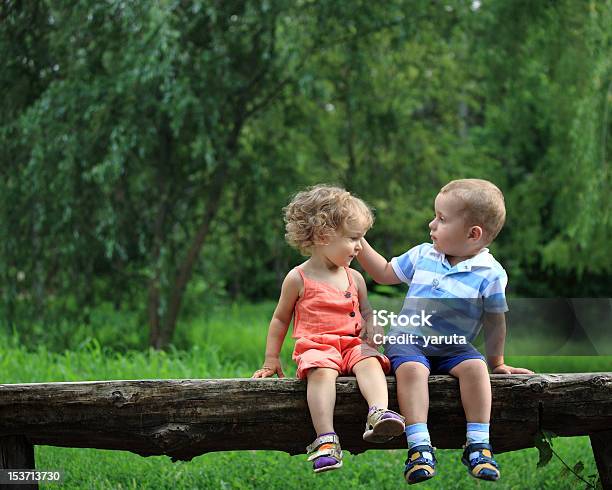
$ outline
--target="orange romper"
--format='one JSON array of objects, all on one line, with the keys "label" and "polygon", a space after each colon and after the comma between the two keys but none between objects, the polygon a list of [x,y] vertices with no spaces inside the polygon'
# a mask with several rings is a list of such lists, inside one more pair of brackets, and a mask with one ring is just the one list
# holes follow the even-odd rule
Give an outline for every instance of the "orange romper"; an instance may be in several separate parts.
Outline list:
[{"label": "orange romper", "polygon": [[369,357],[377,357],[385,373],[390,372],[390,361],[382,354],[359,338],[362,323],[357,290],[348,267],[345,267],[349,282],[348,291],[341,291],[328,284],[307,278],[300,267],[296,267],[304,282],[304,289],[302,297],[298,299],[294,307],[293,338],[297,339],[292,358],[297,364],[297,377],[301,379],[306,378],[308,370],[315,367],[335,368],[340,374],[349,375],[357,362]]}]

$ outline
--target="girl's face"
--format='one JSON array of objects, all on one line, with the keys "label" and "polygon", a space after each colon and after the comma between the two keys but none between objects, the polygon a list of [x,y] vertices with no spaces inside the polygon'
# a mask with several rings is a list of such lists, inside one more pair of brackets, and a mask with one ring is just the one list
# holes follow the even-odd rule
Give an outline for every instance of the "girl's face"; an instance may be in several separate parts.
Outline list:
[{"label": "girl's face", "polygon": [[359,253],[362,249],[361,240],[365,235],[365,231],[353,225],[348,225],[337,230],[326,240],[324,244],[317,246],[317,252],[321,253],[323,257],[337,267],[349,267],[352,261]]}]

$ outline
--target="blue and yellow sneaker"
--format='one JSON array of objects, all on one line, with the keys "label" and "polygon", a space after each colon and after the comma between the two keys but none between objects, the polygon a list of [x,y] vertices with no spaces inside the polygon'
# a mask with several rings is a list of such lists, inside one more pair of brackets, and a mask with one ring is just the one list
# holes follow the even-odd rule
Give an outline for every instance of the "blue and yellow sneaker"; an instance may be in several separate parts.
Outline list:
[{"label": "blue and yellow sneaker", "polygon": [[429,445],[419,445],[411,448],[408,452],[408,457],[405,463],[404,476],[408,484],[415,484],[429,479],[435,476],[436,470],[435,471],[436,460],[433,447]]},{"label": "blue and yellow sneaker", "polygon": [[475,478],[490,481],[497,481],[500,477],[499,465],[493,458],[492,448],[490,444],[486,443],[472,443],[465,447],[462,457],[462,463],[467,466],[469,474]]}]

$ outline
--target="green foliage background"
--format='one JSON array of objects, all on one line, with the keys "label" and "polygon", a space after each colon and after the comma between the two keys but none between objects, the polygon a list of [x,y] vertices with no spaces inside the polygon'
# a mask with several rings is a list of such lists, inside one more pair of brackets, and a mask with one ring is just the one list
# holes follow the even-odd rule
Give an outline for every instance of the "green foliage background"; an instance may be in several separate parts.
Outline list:
[{"label": "green foliage background", "polygon": [[[260,365],[267,326],[282,278],[302,258],[285,244],[281,209],[296,191],[320,182],[340,184],[371,203],[377,220],[367,239],[388,258],[428,239],[427,225],[437,190],[452,178],[475,177],[493,180],[505,193],[509,219],[492,250],[510,274],[509,293],[516,296],[610,297],[610,105],[612,101],[612,0],[387,0],[284,0],[36,1],[3,0],[0,4],[0,366],[4,383],[101,379],[247,377]],[[66,470],[66,488],[284,488],[299,485],[394,488],[402,484],[403,451],[373,451],[346,459],[345,469],[315,481],[305,458],[270,452],[230,452],[203,456],[190,463],[171,464],[167,458],[142,458],[121,452],[36,447],[38,468]],[[499,455],[504,475],[499,488],[574,488],[579,481],[556,460],[536,471],[537,453],[532,449]],[[610,357],[587,357],[509,358],[508,362],[544,372],[609,371]],[[590,482],[596,482],[595,465],[587,438],[555,441],[557,452]],[[455,451],[439,451],[441,474],[428,485],[433,488],[473,488]],[[281,352],[287,375],[294,375],[289,339]],[[389,296],[395,290],[370,284],[370,289]]]},{"label": "green foliage background", "polygon": [[376,210],[376,224],[367,237],[388,258],[428,239],[427,225],[436,191],[451,178],[482,177],[496,182],[505,193],[509,220],[492,249],[510,274],[510,294],[529,296],[610,296],[610,136],[612,2],[608,0],[416,1],[305,1],[17,2],[9,0],[0,4],[0,231],[3,237],[0,264],[3,326],[32,342],[52,328],[61,340],[76,323],[96,325],[100,315],[130,317],[122,330],[138,343],[164,347],[175,338],[175,327],[223,301],[274,299],[283,276],[300,257],[284,243],[281,208],[302,187],[321,182],[339,183],[368,201]]}]

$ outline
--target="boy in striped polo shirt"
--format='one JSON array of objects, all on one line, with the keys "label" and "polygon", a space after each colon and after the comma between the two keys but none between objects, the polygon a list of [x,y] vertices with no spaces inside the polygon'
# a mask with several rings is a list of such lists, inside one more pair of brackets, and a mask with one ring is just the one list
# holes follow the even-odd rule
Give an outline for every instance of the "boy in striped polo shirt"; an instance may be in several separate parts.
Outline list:
[{"label": "boy in striped polo shirt", "polygon": [[[505,220],[505,206],[502,192],[492,183],[481,179],[454,180],[442,188],[434,201],[435,215],[429,225],[432,242],[419,245],[388,262],[363,239],[363,249],[358,256],[359,262],[375,281],[381,284],[396,284],[404,282],[410,285],[402,311],[394,322],[385,343],[385,351],[390,360],[397,379],[397,393],[401,414],[405,416],[408,453],[404,475],[409,484],[420,482],[434,477],[436,461],[427,426],[429,400],[428,377],[430,373],[447,373],[459,378],[461,397],[467,421],[467,440],[462,459],[470,475],[476,478],[493,481],[499,479],[500,473],[489,443],[489,424],[492,398],[487,363],[493,373],[530,374],[529,370],[505,365],[503,351],[506,330],[504,313],[507,309],[505,297],[507,274],[486,248],[500,232]],[[470,344],[484,323],[487,360]]]}]

